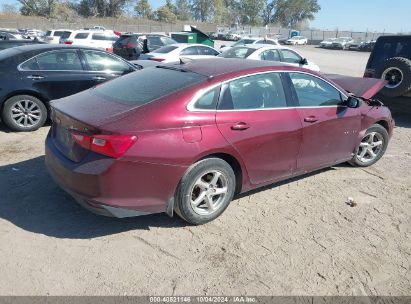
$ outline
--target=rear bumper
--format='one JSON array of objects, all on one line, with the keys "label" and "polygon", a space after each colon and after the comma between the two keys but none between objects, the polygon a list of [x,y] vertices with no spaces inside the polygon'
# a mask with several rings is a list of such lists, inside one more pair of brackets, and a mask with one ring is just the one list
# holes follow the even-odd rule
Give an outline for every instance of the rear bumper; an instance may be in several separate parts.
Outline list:
[{"label": "rear bumper", "polygon": [[78,203],[93,212],[102,215],[118,217],[126,217],[166,212],[169,203],[182,176],[187,168],[185,167],[129,161],[109,158],[90,152],[81,162],[77,163],[70,161],[56,148],[49,134],[46,140],[46,147],[45,160],[48,171],[56,183],[64,190],[74,197]]}]

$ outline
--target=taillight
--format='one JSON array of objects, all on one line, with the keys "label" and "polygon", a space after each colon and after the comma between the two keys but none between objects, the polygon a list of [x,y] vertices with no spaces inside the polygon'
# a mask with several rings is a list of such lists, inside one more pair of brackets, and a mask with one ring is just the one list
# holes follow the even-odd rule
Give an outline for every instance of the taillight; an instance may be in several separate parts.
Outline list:
[{"label": "taillight", "polygon": [[72,41],[64,41],[64,44],[69,45],[70,45],[74,42]]},{"label": "taillight", "polygon": [[161,62],[165,60],[166,59],[161,58],[157,58],[153,57],[152,58],[148,58],[151,60]]},{"label": "taillight", "polygon": [[363,76],[365,78],[373,78],[374,76],[375,70],[373,69],[366,69]]},{"label": "taillight", "polygon": [[106,48],[106,51],[112,53],[113,52],[113,48]]},{"label": "taillight", "polygon": [[86,149],[101,154],[115,158],[119,158],[134,144],[137,139],[137,136],[127,135],[88,135],[71,131],[71,134],[74,141],[81,146]]},{"label": "taillight", "polygon": [[114,30],[114,34],[118,36],[121,36],[121,32],[115,31]]}]

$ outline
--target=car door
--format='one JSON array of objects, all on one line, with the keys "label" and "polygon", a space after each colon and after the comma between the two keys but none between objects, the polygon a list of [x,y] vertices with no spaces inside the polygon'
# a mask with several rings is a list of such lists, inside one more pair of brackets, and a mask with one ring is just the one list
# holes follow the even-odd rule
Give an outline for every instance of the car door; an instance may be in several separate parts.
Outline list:
[{"label": "car door", "polygon": [[361,122],[361,117],[359,109],[355,108],[349,108],[344,105],[344,101],[347,97],[331,84],[316,76],[305,72],[292,72],[288,73],[296,99],[297,110],[303,127],[302,135],[303,139],[300,153],[298,158],[297,167],[298,171],[306,172],[350,159],[356,148]]},{"label": "car door", "polygon": [[296,109],[287,107],[287,92],[283,88],[282,74],[274,72],[251,75],[233,80],[223,84],[216,116],[216,123],[221,133],[242,157],[252,184],[256,185],[283,178],[292,175],[296,167],[296,162],[302,136],[301,123]]},{"label": "car door", "polygon": [[24,81],[36,91],[49,100],[56,99],[68,96],[84,90],[89,87],[85,74],[83,65],[80,59],[78,51],[75,49],[61,49],[47,52],[36,56],[19,65],[19,71]]},{"label": "car door", "polygon": [[126,74],[135,70],[133,67],[120,58],[103,51],[93,50],[82,50],[81,52],[84,57],[85,62],[87,71],[88,79],[91,87],[98,84],[115,78],[122,75]]}]

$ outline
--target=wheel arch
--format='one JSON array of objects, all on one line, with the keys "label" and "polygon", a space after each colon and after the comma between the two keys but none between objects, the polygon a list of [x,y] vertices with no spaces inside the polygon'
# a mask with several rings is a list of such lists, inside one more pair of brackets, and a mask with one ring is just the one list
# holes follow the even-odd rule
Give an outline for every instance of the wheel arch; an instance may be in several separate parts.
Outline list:
[{"label": "wheel arch", "polygon": [[41,94],[39,92],[27,90],[22,90],[20,91],[14,91],[8,94],[2,98],[0,106],[0,114],[3,109],[5,102],[9,99],[15,96],[22,95],[29,95],[34,97],[40,100],[46,107],[49,112],[49,100],[46,98]]},{"label": "wheel arch", "polygon": [[390,129],[388,122],[385,120],[381,120],[377,121],[374,123],[380,125],[385,128],[388,133],[390,133],[391,130]]}]

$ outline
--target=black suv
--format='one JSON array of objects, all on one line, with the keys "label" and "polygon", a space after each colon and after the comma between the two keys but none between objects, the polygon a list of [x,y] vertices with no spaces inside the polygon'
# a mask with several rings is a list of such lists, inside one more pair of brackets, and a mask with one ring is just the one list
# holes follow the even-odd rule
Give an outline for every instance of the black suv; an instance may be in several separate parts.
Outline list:
[{"label": "black suv", "polygon": [[364,77],[373,78],[379,78],[384,79],[388,82],[381,92],[384,95],[388,97],[393,97],[402,96],[411,93],[411,36],[383,36],[378,38],[368,61],[364,75]]},{"label": "black suv", "polygon": [[176,41],[168,37],[169,36],[150,34],[143,34],[125,33],[114,43],[113,48],[113,52],[127,60],[135,60],[139,58],[140,54],[145,53],[151,52],[163,46],[171,44],[178,43]]}]

